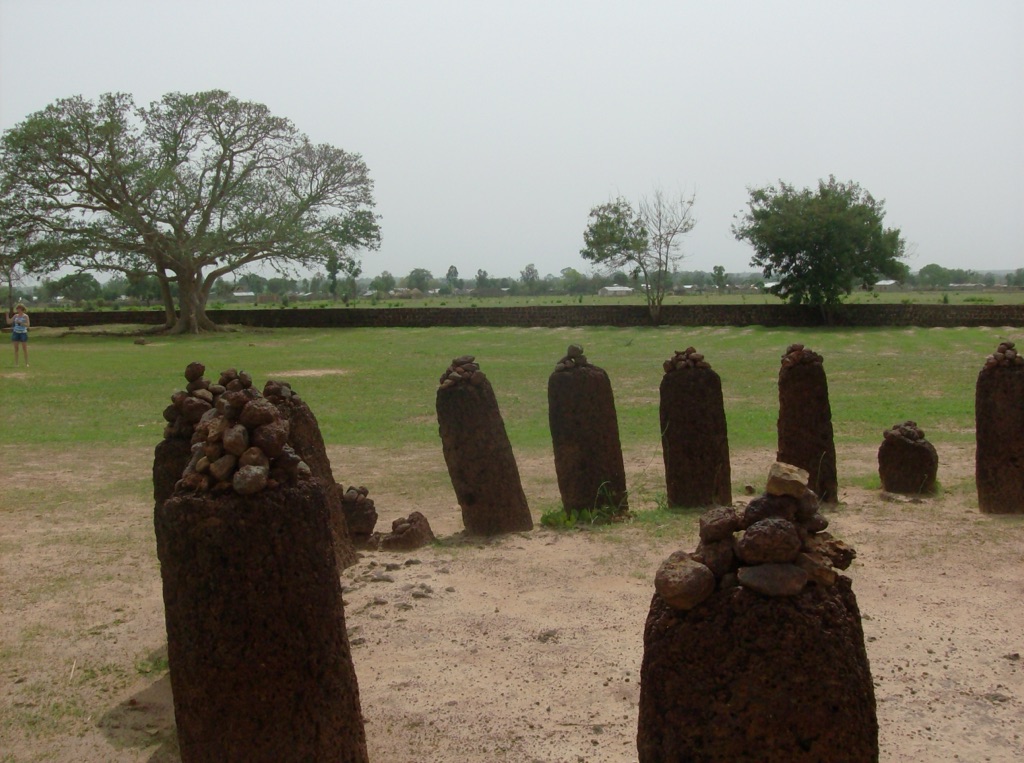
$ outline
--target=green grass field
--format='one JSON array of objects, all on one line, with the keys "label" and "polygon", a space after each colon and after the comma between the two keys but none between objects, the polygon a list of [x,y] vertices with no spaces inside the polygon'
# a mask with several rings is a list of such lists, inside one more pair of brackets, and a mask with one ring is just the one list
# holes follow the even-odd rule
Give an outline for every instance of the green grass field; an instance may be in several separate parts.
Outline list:
[{"label": "green grass field", "polygon": [[381,447],[438,443],[434,402],[438,378],[455,355],[475,354],[495,389],[513,446],[529,451],[550,447],[546,395],[547,378],[569,343],[582,343],[591,362],[608,370],[613,386],[624,448],[658,447],[658,387],[662,374],[661,362],[677,350],[692,344],[702,351],[722,378],[731,446],[740,448],[774,445],[779,357],[790,342],[800,341],[824,355],[837,440],[861,445],[879,441],[883,429],[906,419],[916,420],[934,441],[968,441],[973,435],[973,385],[985,356],[1004,338],[1022,340],[1020,329],[853,329],[663,328],[246,330],[191,337],[158,338],[136,346],[131,336],[97,336],[38,329],[32,337],[31,369],[14,369],[10,354],[0,368],[4,384],[4,426],[8,443],[54,447],[103,446],[151,447],[161,438],[162,412],[172,392],[184,386],[183,368],[194,359],[206,363],[209,377],[230,366],[249,371],[260,386],[268,377],[288,380],[313,408],[328,443]]}]

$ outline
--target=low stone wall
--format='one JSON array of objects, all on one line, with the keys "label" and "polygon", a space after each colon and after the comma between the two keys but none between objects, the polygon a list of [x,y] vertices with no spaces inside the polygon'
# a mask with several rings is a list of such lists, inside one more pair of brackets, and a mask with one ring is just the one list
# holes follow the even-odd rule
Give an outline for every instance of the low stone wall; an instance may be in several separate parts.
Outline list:
[{"label": "low stone wall", "polygon": [[[209,318],[218,323],[270,328],[303,327],[309,328],[505,326],[522,327],[606,326],[628,327],[651,325],[646,307],[617,305],[547,306],[451,308],[440,307],[358,308],[292,308],[208,310]],[[893,304],[889,305],[843,305],[833,311],[830,323],[837,326],[886,327],[895,326],[944,327],[973,326],[1024,326],[1024,305],[948,305]],[[804,305],[665,305],[662,311],[662,324],[678,326],[730,326],[807,327],[829,325],[819,309]],[[33,327],[68,327],[119,324],[160,325],[164,317],[163,311],[52,312],[42,310],[31,313]]]}]

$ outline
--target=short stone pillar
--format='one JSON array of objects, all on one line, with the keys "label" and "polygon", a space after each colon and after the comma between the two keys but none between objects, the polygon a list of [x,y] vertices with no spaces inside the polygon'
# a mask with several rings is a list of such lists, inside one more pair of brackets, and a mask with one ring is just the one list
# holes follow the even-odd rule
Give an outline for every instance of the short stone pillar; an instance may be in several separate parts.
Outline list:
[{"label": "short stone pillar", "polygon": [[832,503],[838,502],[837,466],[827,382],[822,356],[798,344],[791,344],[782,358],[778,382],[779,395],[778,440],[777,460],[804,468],[809,474],[810,486],[823,502]]},{"label": "short stone pillar", "polygon": [[288,425],[275,406],[249,387],[220,394],[216,407],[195,426],[192,457],[172,495],[156,508],[155,526],[163,589],[170,675],[182,762],[324,760],[364,763],[368,760],[356,678],[346,631],[341,589],[329,525],[330,519],[324,489],[287,441]]},{"label": "short stone pillar", "polygon": [[604,370],[589,363],[580,345],[570,345],[566,355],[557,364],[548,381],[549,423],[552,437],[556,475],[563,506],[567,514],[586,510],[605,509],[616,515],[629,511],[624,466],[613,393],[609,377]]},{"label": "short stone pillar", "polygon": [[670,506],[691,508],[715,505],[730,505],[732,500],[729,448],[721,380],[701,353],[691,347],[677,352],[662,364],[665,372],[660,385],[660,423],[667,489],[667,499]]},{"label": "short stone pillar", "polygon": [[297,454],[309,467],[314,478],[322,485],[328,504],[331,530],[339,571],[356,563],[358,559],[354,543],[348,528],[340,491],[337,487],[318,421],[310,408],[287,382],[268,380],[264,387],[264,396],[275,405],[289,424],[289,439]]},{"label": "short stone pillar", "polygon": [[995,353],[988,357],[977,379],[975,395],[976,439],[976,481],[980,511],[987,513],[1024,513],[1024,356],[1018,353],[1013,342],[1007,341],[999,344]]},{"label": "short stone pillar", "polygon": [[822,531],[828,523],[817,510],[817,498],[805,487],[806,472],[780,463],[771,474],[767,492],[740,511],[727,506],[709,509],[699,520],[700,543],[694,553],[674,552],[659,569],[644,635],[637,742],[639,763],[666,763],[670,761],[727,761],[741,763],[789,763],[793,761],[878,761],[879,754],[876,706],[858,606],[849,579],[834,570],[848,567],[854,556],[853,549]]},{"label": "short stone pillar", "polygon": [[938,455],[933,445],[925,439],[925,432],[913,421],[907,421],[884,431],[883,442],[878,451],[879,474],[883,490],[893,493],[919,495],[930,495],[935,493],[938,464]]},{"label": "short stone pillar", "polygon": [[514,456],[492,387],[472,355],[457,357],[441,377],[436,397],[436,407],[444,457],[462,514],[464,525],[469,534],[487,536],[532,529],[533,523]]}]

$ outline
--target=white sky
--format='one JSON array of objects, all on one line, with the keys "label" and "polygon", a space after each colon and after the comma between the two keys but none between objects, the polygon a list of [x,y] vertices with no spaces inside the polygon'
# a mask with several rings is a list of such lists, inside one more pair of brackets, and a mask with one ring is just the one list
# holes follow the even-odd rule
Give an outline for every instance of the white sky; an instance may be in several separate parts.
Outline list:
[{"label": "white sky", "polygon": [[747,188],[783,180],[804,188],[829,175],[856,181],[886,203],[886,224],[903,229],[913,271],[929,263],[983,270],[1024,268],[1024,4],[1018,0],[835,0],[687,0],[614,2],[598,0],[346,0],[334,4],[325,0],[0,0],[0,129],[8,129],[60,97],[124,91],[145,105],[168,92],[223,89],[288,118],[313,139],[362,154],[371,170],[383,234],[382,249],[362,256],[365,275],[388,270],[398,278],[421,266],[440,278],[452,264],[468,279],[481,267],[492,276],[516,276],[530,262],[544,275],[569,267],[589,271],[579,254],[589,208],[620,194],[633,200],[659,186],[669,192],[696,193],[696,228],[686,239],[683,269],[749,271],[750,247],[734,240],[729,226],[748,200]]}]

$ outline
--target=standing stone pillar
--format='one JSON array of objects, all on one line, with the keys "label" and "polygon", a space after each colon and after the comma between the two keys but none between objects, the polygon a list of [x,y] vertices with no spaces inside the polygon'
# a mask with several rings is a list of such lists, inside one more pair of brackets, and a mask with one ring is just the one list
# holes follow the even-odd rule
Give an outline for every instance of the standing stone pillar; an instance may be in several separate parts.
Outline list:
[{"label": "standing stone pillar", "polygon": [[318,422],[310,407],[296,394],[288,383],[270,380],[264,385],[264,396],[274,404],[290,424],[290,442],[301,459],[308,464],[313,476],[322,485],[328,504],[331,531],[339,571],[357,563],[358,556],[348,527],[340,488],[336,483]]},{"label": "standing stone pillar", "polygon": [[777,460],[803,468],[809,473],[809,485],[824,503],[838,502],[837,467],[827,381],[821,356],[799,344],[791,344],[782,359],[778,382],[779,394],[778,441]]},{"label": "standing stone pillar", "polygon": [[289,426],[276,407],[249,386],[237,385],[219,395],[215,406],[194,426],[192,456],[172,495],[156,506],[155,526],[163,589],[170,675],[182,762],[316,760],[364,763],[368,760],[357,684],[346,630],[341,591],[324,489],[288,442]]},{"label": "standing stone pillar", "polygon": [[835,572],[851,565],[854,550],[823,531],[828,522],[818,511],[817,498],[806,487],[806,472],[780,463],[772,468],[766,493],[739,511],[731,507],[712,507],[699,518],[700,543],[694,552],[675,551],[659,568],[644,634],[637,742],[639,762],[726,761],[733,763],[786,763],[820,761],[877,763],[879,755],[876,704],[859,611],[849,578]]},{"label": "standing stone pillar", "polygon": [[624,466],[613,394],[609,377],[604,370],[589,363],[579,345],[571,345],[565,357],[557,363],[548,381],[549,422],[552,438],[557,479],[563,506],[567,514],[604,508],[615,514],[628,512],[628,502]]},{"label": "standing stone pillar", "polygon": [[980,511],[987,513],[1024,513],[1024,357],[1018,353],[1013,342],[1001,342],[995,353],[989,356],[977,378],[975,399],[976,435],[976,480]]},{"label": "standing stone pillar", "polygon": [[906,421],[887,430],[883,434],[884,440],[878,451],[879,474],[883,490],[893,493],[929,495],[935,493],[938,464],[938,455],[933,445],[925,439],[925,434],[914,421]]},{"label": "standing stone pillar", "polygon": [[475,535],[492,535],[532,529],[533,523],[514,456],[492,387],[473,356],[466,355],[455,359],[442,376],[436,398],[436,407],[444,456],[461,510],[466,531]]},{"label": "standing stone pillar", "polygon": [[667,498],[670,506],[695,507],[714,505],[729,505],[732,501],[729,450],[721,380],[701,354],[691,347],[678,352],[663,364],[665,372],[660,385],[660,421],[667,488]]}]

